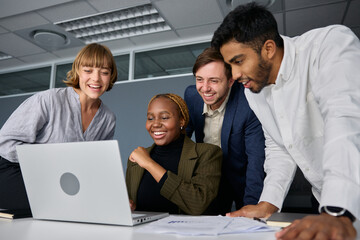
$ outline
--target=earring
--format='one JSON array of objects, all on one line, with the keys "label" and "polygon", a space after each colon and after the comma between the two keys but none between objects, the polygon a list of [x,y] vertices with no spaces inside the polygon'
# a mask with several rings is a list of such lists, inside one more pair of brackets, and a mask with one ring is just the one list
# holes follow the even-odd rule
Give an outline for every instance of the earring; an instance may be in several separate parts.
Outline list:
[{"label": "earring", "polygon": [[180,129],[183,130],[183,126],[182,125]]}]

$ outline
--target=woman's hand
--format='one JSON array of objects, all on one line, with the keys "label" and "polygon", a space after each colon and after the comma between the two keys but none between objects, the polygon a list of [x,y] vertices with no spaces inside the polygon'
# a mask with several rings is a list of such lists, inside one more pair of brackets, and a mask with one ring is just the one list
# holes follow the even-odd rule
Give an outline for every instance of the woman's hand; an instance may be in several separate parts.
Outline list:
[{"label": "woman's hand", "polygon": [[146,150],[145,148],[139,146],[139,147],[134,150],[130,155],[129,160],[138,164],[143,168],[147,169],[147,166],[150,164],[154,163],[154,162],[151,158],[149,154]]},{"label": "woman's hand", "polygon": [[129,201],[130,205],[131,211],[134,211],[136,209],[136,205],[133,201],[133,200],[130,199]]},{"label": "woman's hand", "polygon": [[158,183],[166,172],[166,169],[165,169],[151,158],[148,152],[145,148],[141,147],[137,147],[130,155],[129,160],[136,163],[141,167],[147,170],[153,177],[156,181]]}]

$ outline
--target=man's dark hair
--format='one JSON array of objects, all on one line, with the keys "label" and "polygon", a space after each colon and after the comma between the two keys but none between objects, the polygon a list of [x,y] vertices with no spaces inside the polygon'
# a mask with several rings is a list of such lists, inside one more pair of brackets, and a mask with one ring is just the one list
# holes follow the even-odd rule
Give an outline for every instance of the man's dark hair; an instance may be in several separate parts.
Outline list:
[{"label": "man's dark hair", "polygon": [[228,81],[232,76],[230,65],[229,65],[225,63],[223,58],[219,51],[218,51],[213,48],[209,47],[210,48],[206,48],[197,58],[193,67],[193,75],[196,76],[196,72],[203,66],[208,64],[209,63],[218,61],[224,63],[224,71]]},{"label": "man's dark hair", "polygon": [[215,49],[219,50],[221,46],[227,43],[233,39],[241,43],[248,45],[254,49],[257,53],[261,52],[262,47],[267,40],[273,40],[278,48],[283,48],[283,40],[278,32],[277,23],[271,12],[266,9],[266,8],[255,3],[251,3],[239,6],[229,13],[215,32],[212,39],[211,44]]}]

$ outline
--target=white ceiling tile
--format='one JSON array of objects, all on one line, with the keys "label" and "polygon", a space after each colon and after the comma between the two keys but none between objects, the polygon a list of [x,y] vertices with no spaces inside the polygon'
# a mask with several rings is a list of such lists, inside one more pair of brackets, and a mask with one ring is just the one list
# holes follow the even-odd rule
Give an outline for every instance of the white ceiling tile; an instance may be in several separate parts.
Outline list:
[{"label": "white ceiling tile", "polygon": [[102,42],[99,43],[102,44],[108,47],[113,53],[114,54],[117,52],[127,52],[130,50],[128,49],[134,48],[134,44],[128,39],[119,39],[117,40]]},{"label": "white ceiling tile", "polygon": [[100,0],[102,1],[96,0],[87,0],[88,2],[100,12],[112,11],[113,10],[127,8],[139,5],[150,3],[150,0],[120,0],[122,1],[116,0]]},{"label": "white ceiling tile", "polygon": [[[0,27],[0,34],[8,32],[8,30],[7,30],[2,27]],[[1,25],[1,24],[0,23],[0,25]]]},{"label": "white ceiling tile", "polygon": [[75,58],[77,54],[85,45],[83,46],[72,48],[66,49],[54,51],[52,53],[59,57],[64,58],[70,58],[75,59]]},{"label": "white ceiling tile", "polygon": [[11,59],[1,60],[0,63],[0,71],[4,70],[8,70],[8,68],[11,68],[15,66],[19,66],[24,64],[23,62],[15,58],[9,58]]},{"label": "white ceiling tile", "polygon": [[352,1],[350,4],[347,15],[345,18],[344,23],[345,24],[349,26],[360,26],[360,22],[359,18],[360,14],[360,0],[355,0],[357,1]]},{"label": "white ceiling tile", "polygon": [[172,31],[166,31],[157,33],[143,35],[132,37],[129,39],[137,45],[135,46],[140,46],[145,45],[143,46],[150,45],[158,45],[165,44],[172,41],[178,40],[178,38],[176,34]]},{"label": "white ceiling tile", "polygon": [[31,11],[51,6],[71,1],[72,0],[25,0],[27,1],[21,0],[0,0],[0,18],[6,17],[14,15]]},{"label": "white ceiling tile", "polygon": [[219,26],[221,23],[220,21],[219,23],[200,26],[189,28],[181,29],[176,31],[181,38],[189,38],[205,36],[209,36],[209,41],[211,40],[212,36],[215,31]]},{"label": "white ceiling tile", "polygon": [[28,55],[30,56],[20,57],[19,59],[25,62],[30,63],[32,63],[49,62],[59,59],[58,57],[50,53],[41,53],[43,54]]},{"label": "white ceiling tile", "polygon": [[53,22],[68,20],[94,14],[98,12],[91,6],[86,2],[82,1],[72,1],[74,2],[64,4],[50,8],[48,8],[37,11],[40,15],[44,16],[47,19]]},{"label": "white ceiling tile", "polygon": [[221,22],[223,19],[222,13],[216,1],[202,0],[164,0],[154,2],[155,7],[159,10],[160,13],[170,25],[176,29],[178,29],[207,24]]},{"label": "white ceiling tile", "polygon": [[16,30],[28,28],[32,27],[49,23],[49,21],[48,21],[38,14],[33,12],[29,12],[31,13],[25,13],[20,15],[9,17],[2,19],[0,19],[0,25],[12,31],[16,31]]},{"label": "white ceiling tile", "polygon": [[286,0],[285,2],[284,0],[285,6],[285,10],[289,10],[294,9],[304,8],[316,6],[324,4],[329,4],[337,2],[345,2],[348,0]]},{"label": "white ceiling tile", "polygon": [[294,36],[299,35],[314,28],[322,27],[327,26],[333,24],[340,24],[346,7],[345,1],[344,3],[325,5],[317,7],[312,8],[308,8],[294,11],[290,11],[286,13],[286,34],[290,36]]},{"label": "white ceiling tile", "polygon": [[[33,44],[21,38],[14,34],[10,33],[8,33],[0,35],[0,51],[4,52],[12,56],[16,57],[30,55],[45,52],[44,50]],[[2,44],[5,43],[7,44]]]}]

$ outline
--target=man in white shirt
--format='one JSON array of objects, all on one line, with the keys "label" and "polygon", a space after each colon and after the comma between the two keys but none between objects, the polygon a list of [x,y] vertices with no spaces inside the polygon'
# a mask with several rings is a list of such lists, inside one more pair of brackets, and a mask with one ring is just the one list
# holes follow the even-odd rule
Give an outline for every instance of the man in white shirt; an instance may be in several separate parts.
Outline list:
[{"label": "man in white shirt", "polygon": [[276,22],[272,14],[261,6],[252,3],[238,7],[228,14],[213,36],[212,45],[221,52],[225,62],[231,65],[233,78],[244,85],[246,96],[250,105],[262,124],[266,140],[266,158],[264,167],[266,174],[263,190],[258,204],[245,206],[230,216],[267,217],[281,209],[283,202],[298,166],[312,186],[312,192],[319,202],[321,215],[307,217],[295,223],[275,235],[282,239],[336,239],[354,239],[357,233],[351,222],[360,217],[360,68],[360,41],[347,27],[336,25],[310,31],[298,37],[292,38],[279,35]]}]

